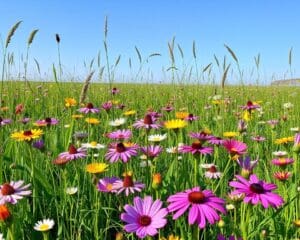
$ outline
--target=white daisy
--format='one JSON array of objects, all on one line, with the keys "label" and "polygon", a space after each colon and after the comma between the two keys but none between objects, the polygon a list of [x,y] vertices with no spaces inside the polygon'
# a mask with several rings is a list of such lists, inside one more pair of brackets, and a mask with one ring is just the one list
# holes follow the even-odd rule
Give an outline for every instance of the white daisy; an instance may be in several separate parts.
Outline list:
[{"label": "white daisy", "polygon": [[39,221],[35,224],[34,229],[37,231],[42,231],[42,232],[51,230],[53,227],[55,223],[54,220],[50,219],[44,219],[40,221]]},{"label": "white daisy", "polygon": [[290,102],[285,103],[283,104],[283,108],[288,110],[293,108],[295,106]]},{"label": "white daisy", "polygon": [[78,192],[78,188],[76,187],[69,187],[67,188],[66,189],[66,193],[69,195],[73,195],[77,193]]},{"label": "white daisy", "polygon": [[285,157],[289,154],[285,151],[276,151],[272,153],[274,156],[279,157]]},{"label": "white daisy", "polygon": [[105,145],[97,143],[96,141],[93,141],[89,143],[83,143],[81,144],[81,148],[88,149],[101,149],[105,148]]},{"label": "white daisy", "polygon": [[300,130],[300,128],[298,127],[297,127],[290,128],[290,131],[295,132],[299,132]]},{"label": "white daisy", "polygon": [[4,235],[0,233],[0,240],[5,240],[3,236]]},{"label": "white daisy", "polygon": [[120,119],[116,119],[114,120],[109,122],[109,125],[112,126],[117,127],[123,125],[126,121],[126,119],[124,118],[118,118]]},{"label": "white daisy", "polygon": [[153,135],[149,135],[148,137],[148,141],[153,142],[159,142],[167,138],[167,134],[162,134],[164,135],[159,134],[155,134]]},{"label": "white daisy", "polygon": [[176,154],[178,152],[178,148],[176,147],[168,147],[170,148],[166,148],[166,152],[169,153]]}]

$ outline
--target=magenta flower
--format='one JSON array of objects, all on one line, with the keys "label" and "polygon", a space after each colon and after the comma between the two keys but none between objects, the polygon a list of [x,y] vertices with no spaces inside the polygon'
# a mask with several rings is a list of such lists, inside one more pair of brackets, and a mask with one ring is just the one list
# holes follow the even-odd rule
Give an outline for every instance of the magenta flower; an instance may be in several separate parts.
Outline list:
[{"label": "magenta flower", "polygon": [[194,188],[183,191],[185,192],[180,192],[170,196],[167,200],[170,204],[168,207],[169,212],[177,212],[173,215],[173,219],[175,220],[185,213],[188,209],[190,207],[188,218],[189,225],[195,224],[194,223],[198,224],[199,228],[205,228],[206,224],[206,220],[211,224],[213,224],[221,219],[217,212],[226,213],[224,206],[225,201],[222,199],[215,196],[211,190],[201,190],[200,187],[194,187]]},{"label": "magenta flower", "polygon": [[121,142],[117,143],[113,143],[109,146],[112,146],[107,150],[109,151],[105,154],[105,158],[111,162],[111,163],[116,162],[119,160],[121,160],[125,163],[133,156],[137,155],[137,148],[135,147],[128,147],[126,146]]},{"label": "magenta flower", "polygon": [[111,193],[117,192],[115,191],[117,190],[113,189],[113,185],[117,180],[121,180],[119,178],[115,177],[105,177],[101,179],[100,178],[97,185],[98,191],[103,192],[113,192]]},{"label": "magenta flower", "polygon": [[191,144],[193,145],[184,145],[179,147],[178,150],[181,153],[192,153],[193,155],[198,154],[204,154],[202,155],[210,154],[210,156],[213,152],[213,148],[212,147],[202,146],[201,142],[197,141],[193,143]]},{"label": "magenta flower", "polygon": [[258,177],[254,174],[252,174],[249,181],[241,176],[237,175],[236,177],[238,181],[231,181],[229,184],[230,186],[235,188],[235,190],[231,193],[234,195],[241,194],[245,194],[244,200],[242,200],[246,203],[251,203],[254,205],[258,204],[259,202],[264,206],[262,207],[267,208],[270,206],[276,208],[280,206],[284,203],[283,198],[279,195],[271,192],[277,188],[276,184],[268,183],[258,179]]},{"label": "magenta flower", "polygon": [[271,161],[273,165],[278,165],[276,166],[284,167],[293,163],[294,163],[294,159],[292,158],[280,157],[278,158],[272,159]]},{"label": "magenta flower", "polygon": [[119,130],[106,134],[107,137],[111,139],[122,140],[126,139],[130,139],[132,136],[132,132],[130,130],[124,129],[123,130]]},{"label": "magenta flower", "polygon": [[167,221],[165,218],[168,213],[167,209],[162,207],[162,200],[157,200],[153,201],[151,196],[146,196],[143,200],[139,197],[135,197],[133,201],[133,206],[127,204],[124,206],[125,212],[121,214],[121,220],[127,223],[124,227],[125,231],[130,232],[135,232],[138,237],[143,238],[147,236],[153,236],[158,233],[158,229],[162,228],[166,225]]},{"label": "magenta flower", "polygon": [[223,145],[224,140],[223,139],[219,137],[213,136],[212,138],[208,140],[209,143],[215,145]]},{"label": "magenta flower", "polygon": [[192,132],[188,135],[192,138],[198,139],[199,141],[203,143],[214,138],[214,136],[212,135],[210,135],[202,131],[203,132]]},{"label": "magenta flower", "polygon": [[223,145],[226,149],[231,155],[241,155],[245,153],[246,153],[247,147],[247,145],[245,143],[237,141],[238,140],[230,139],[226,139],[228,140],[224,140]]},{"label": "magenta flower", "polygon": [[0,205],[2,205],[8,203],[12,204],[16,204],[18,200],[22,199],[23,197],[31,194],[31,190],[29,190],[29,188],[31,184],[23,185],[24,183],[23,179],[18,181],[12,181],[9,183],[5,183],[0,186]]},{"label": "magenta flower", "polygon": [[190,122],[191,122],[195,121],[199,119],[199,116],[196,116],[191,113],[189,114],[188,115],[188,116],[183,119]]},{"label": "magenta flower", "polygon": [[163,148],[161,146],[157,145],[150,145],[152,146],[145,147],[141,147],[141,151],[148,157],[150,158],[154,158],[158,156],[163,150]]},{"label": "magenta flower", "polygon": [[102,104],[102,108],[106,111],[109,111],[112,107],[113,105],[111,101],[107,101],[109,102],[106,102]]},{"label": "magenta flower", "polygon": [[133,124],[133,128],[134,127],[138,129],[140,128],[151,129],[157,129],[161,127],[161,125],[156,123],[156,118],[150,114],[146,114],[148,115],[145,115],[144,119],[141,119],[137,121]]},{"label": "magenta flower", "polygon": [[113,87],[111,91],[112,94],[114,95],[119,93],[121,91],[115,87]]},{"label": "magenta flower", "polygon": [[140,182],[134,182],[131,175],[127,174],[126,174],[123,179],[124,180],[116,180],[113,184],[113,190],[114,190],[119,194],[125,191],[125,195],[127,196],[130,194],[128,193],[133,193],[137,191],[137,192],[141,192],[142,189],[145,188],[145,184],[144,184]]},{"label": "magenta flower", "polygon": [[256,135],[258,136],[253,136],[252,135],[251,140],[258,142],[262,142],[266,140],[266,138],[262,136]]},{"label": "magenta flower", "polygon": [[170,112],[174,110],[174,109],[175,108],[170,105],[166,105],[166,106],[161,108],[162,111]]},{"label": "magenta flower", "polygon": [[87,107],[82,108],[81,107],[78,111],[82,113],[88,114],[89,113],[98,113],[100,110],[99,109],[94,107],[92,103],[89,103],[85,106]]},{"label": "magenta flower", "polygon": [[73,145],[71,144],[69,147],[68,151],[67,152],[63,152],[59,154],[59,158],[63,158],[69,161],[71,160],[75,160],[81,158],[85,158],[87,155],[83,148],[78,148],[78,149]]},{"label": "magenta flower", "polygon": [[55,118],[53,118],[47,117],[47,118],[40,120],[38,120],[34,123],[38,126],[47,126],[56,125],[60,122]]},{"label": "magenta flower", "polygon": [[243,108],[241,109],[251,111],[255,109],[260,108],[260,106],[256,104],[252,104],[254,103],[252,101],[248,101],[246,105],[241,107]]},{"label": "magenta flower", "polygon": [[218,240],[228,240],[226,239],[231,240],[244,240],[240,237],[236,237],[233,235],[229,236],[228,238],[221,234],[218,234],[217,239]]}]

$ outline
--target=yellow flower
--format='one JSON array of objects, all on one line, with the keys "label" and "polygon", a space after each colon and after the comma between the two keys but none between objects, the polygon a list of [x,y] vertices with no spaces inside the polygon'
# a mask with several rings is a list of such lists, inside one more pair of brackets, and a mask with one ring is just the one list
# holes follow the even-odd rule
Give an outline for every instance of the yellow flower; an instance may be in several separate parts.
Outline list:
[{"label": "yellow flower", "polygon": [[83,115],[81,114],[76,114],[72,115],[73,120],[74,119],[78,119],[83,118]]},{"label": "yellow flower", "polygon": [[103,173],[103,172],[107,171],[108,165],[109,164],[103,163],[91,163],[86,166],[86,171],[93,174]]},{"label": "yellow flower", "polygon": [[212,100],[212,104],[217,105],[218,105],[222,104],[222,100]]},{"label": "yellow flower", "polygon": [[135,115],[136,113],[136,111],[134,110],[131,110],[124,112],[123,115],[128,116]]},{"label": "yellow flower", "polygon": [[179,237],[172,234],[170,235],[166,238],[164,237],[160,238],[160,240],[181,240],[183,239]]},{"label": "yellow flower", "polygon": [[9,107],[5,106],[0,108],[2,112],[3,111],[4,113],[4,111],[8,111],[9,109]]},{"label": "yellow flower", "polygon": [[292,136],[288,137],[286,137],[278,139],[275,140],[275,143],[278,144],[285,144],[289,143],[294,142],[294,137]]},{"label": "yellow flower", "polygon": [[184,119],[188,117],[189,115],[189,113],[187,112],[176,112],[175,115],[176,118],[179,119]]},{"label": "yellow flower", "polygon": [[100,120],[99,120],[95,118],[86,118],[85,121],[90,124],[95,124],[95,125],[100,123]]},{"label": "yellow flower", "polygon": [[175,119],[171,120],[164,122],[164,124],[167,129],[171,129],[175,130],[186,127],[187,126],[187,122],[183,120],[179,119]]},{"label": "yellow flower", "polygon": [[43,133],[44,132],[40,129],[31,129],[33,130],[29,130],[17,132],[11,134],[11,138],[12,138],[18,141],[30,141],[34,139],[39,138]]},{"label": "yellow flower", "polygon": [[300,219],[298,219],[294,221],[294,225],[297,227],[300,227]]},{"label": "yellow flower", "polygon": [[65,98],[65,107],[67,107],[67,108],[72,106],[76,106],[77,105],[77,101],[73,98]]},{"label": "yellow flower", "polygon": [[243,112],[243,120],[247,121],[247,122],[251,120],[251,113],[250,115],[249,110],[248,112],[247,110]]},{"label": "yellow flower", "polygon": [[231,138],[238,136],[240,134],[237,132],[224,132],[223,135],[224,137]]}]

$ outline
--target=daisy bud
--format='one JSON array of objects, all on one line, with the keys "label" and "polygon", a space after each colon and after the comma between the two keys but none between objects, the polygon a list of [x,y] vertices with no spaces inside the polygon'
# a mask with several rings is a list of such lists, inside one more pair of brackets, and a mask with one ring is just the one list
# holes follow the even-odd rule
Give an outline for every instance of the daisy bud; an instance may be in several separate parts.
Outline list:
[{"label": "daisy bud", "polygon": [[219,228],[223,228],[225,226],[225,222],[221,219],[217,222],[219,223],[217,224]]}]

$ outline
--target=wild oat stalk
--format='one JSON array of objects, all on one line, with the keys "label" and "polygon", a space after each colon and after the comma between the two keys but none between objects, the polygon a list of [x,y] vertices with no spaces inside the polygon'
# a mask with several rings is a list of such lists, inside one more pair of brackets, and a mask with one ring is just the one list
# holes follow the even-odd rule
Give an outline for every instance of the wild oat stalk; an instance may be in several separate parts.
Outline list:
[{"label": "wild oat stalk", "polygon": [[225,47],[228,51],[236,63],[238,70],[240,79],[241,85],[245,85],[243,83],[243,74],[240,67],[238,59],[236,56],[236,55],[232,49],[228,46],[225,44],[224,45]]},{"label": "wild oat stalk", "polygon": [[85,100],[87,95],[89,84],[90,86],[90,82],[94,73],[94,71],[90,72],[90,73],[85,80],[84,84],[81,91],[80,98],[80,105],[82,102],[83,104]]},{"label": "wild oat stalk", "polygon": [[60,43],[61,39],[59,34],[55,34],[55,38],[57,43],[58,59],[59,63],[59,79],[61,82],[62,74],[62,67],[61,60],[60,47]]},{"label": "wild oat stalk", "polygon": [[23,21],[18,21],[10,30],[7,36],[5,46],[3,50],[3,58],[2,69],[1,86],[1,91],[0,106],[2,105],[3,89],[4,75],[6,60],[7,49],[12,38],[19,26],[22,22]]},{"label": "wild oat stalk", "polygon": [[31,91],[32,93],[33,91],[33,90],[30,85],[28,81],[27,80],[27,76],[28,62],[29,50],[32,43],[36,35],[39,30],[37,29],[36,29],[32,31],[29,36],[27,44],[26,58],[24,64],[24,74],[25,86],[28,86]]}]

